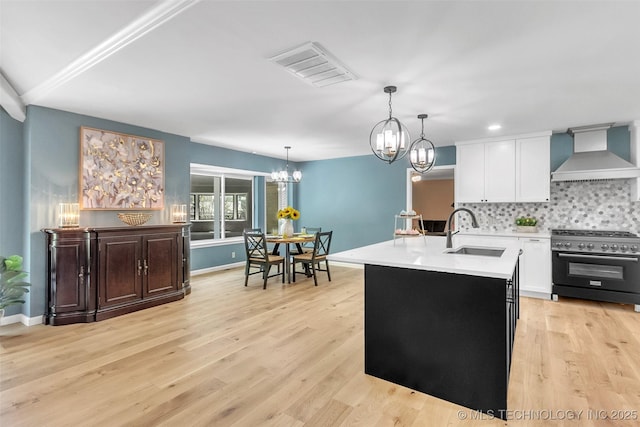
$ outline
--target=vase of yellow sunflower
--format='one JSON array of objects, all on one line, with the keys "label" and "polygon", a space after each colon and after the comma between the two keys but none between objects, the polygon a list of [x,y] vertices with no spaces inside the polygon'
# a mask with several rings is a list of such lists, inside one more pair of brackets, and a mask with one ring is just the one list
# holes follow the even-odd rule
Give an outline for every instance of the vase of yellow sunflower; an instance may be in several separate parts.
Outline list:
[{"label": "vase of yellow sunflower", "polygon": [[296,220],[300,218],[300,212],[290,206],[285,208],[278,211],[279,229],[279,233],[282,237],[287,238],[293,236],[294,232],[293,220]]}]

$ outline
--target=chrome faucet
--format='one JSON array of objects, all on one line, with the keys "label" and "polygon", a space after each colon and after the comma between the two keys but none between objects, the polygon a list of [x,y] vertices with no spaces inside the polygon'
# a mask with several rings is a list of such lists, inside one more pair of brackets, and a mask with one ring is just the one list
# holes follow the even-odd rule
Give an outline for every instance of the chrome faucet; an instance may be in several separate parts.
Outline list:
[{"label": "chrome faucet", "polygon": [[476,218],[472,211],[466,208],[458,208],[452,211],[448,219],[448,229],[446,237],[446,248],[452,248],[452,235],[458,233],[452,233],[451,228],[451,222],[452,218],[456,212],[463,211],[467,212],[471,216],[472,224],[472,228],[479,228]]}]

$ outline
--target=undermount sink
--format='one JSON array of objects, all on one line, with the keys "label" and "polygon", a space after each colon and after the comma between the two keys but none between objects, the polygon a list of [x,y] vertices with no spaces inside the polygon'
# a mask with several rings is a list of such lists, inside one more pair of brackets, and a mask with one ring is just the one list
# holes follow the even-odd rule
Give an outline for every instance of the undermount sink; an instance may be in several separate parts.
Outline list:
[{"label": "undermount sink", "polygon": [[504,248],[483,247],[473,246],[462,246],[455,249],[451,249],[446,251],[446,253],[451,254],[458,254],[471,255],[482,256],[497,257],[501,257],[505,250]]}]

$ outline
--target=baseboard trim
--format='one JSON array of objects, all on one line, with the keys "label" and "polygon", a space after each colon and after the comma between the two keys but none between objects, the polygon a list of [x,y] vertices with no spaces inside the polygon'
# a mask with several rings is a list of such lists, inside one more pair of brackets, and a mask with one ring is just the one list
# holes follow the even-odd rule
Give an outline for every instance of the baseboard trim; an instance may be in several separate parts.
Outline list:
[{"label": "baseboard trim", "polygon": [[551,293],[545,292],[531,291],[520,289],[520,296],[536,298],[540,299],[551,300]]},{"label": "baseboard trim", "polygon": [[29,317],[21,313],[3,317],[0,322],[0,326],[7,325],[15,323],[21,323],[26,326],[31,326],[43,323],[43,316]]},{"label": "baseboard trim", "polygon": [[[236,262],[238,263],[228,264],[196,270],[193,270],[190,272],[191,276],[201,275],[217,271],[221,271],[244,266],[246,262]],[[358,264],[342,262],[330,261],[330,266],[335,266],[352,268],[364,270],[364,264]]]},{"label": "baseboard trim", "polygon": [[238,267],[244,266],[246,262],[242,261],[236,263],[228,264],[196,270],[191,270],[190,272],[191,276],[195,276],[210,273],[212,272],[226,270]]},{"label": "baseboard trim", "polygon": [[343,262],[333,261],[329,260],[331,266],[335,266],[351,268],[364,270],[364,264],[359,264]]}]

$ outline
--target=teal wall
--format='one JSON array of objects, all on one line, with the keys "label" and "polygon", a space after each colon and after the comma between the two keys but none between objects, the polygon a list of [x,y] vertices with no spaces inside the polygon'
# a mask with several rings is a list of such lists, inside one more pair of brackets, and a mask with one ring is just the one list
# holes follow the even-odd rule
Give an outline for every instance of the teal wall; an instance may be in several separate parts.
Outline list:
[{"label": "teal wall", "polygon": [[613,127],[607,130],[607,149],[625,160],[630,161],[630,134],[628,126],[621,126],[619,127]]},{"label": "teal wall", "polygon": [[[25,206],[24,165],[26,160],[23,142],[23,123],[11,118],[4,109],[0,106],[0,255],[5,257],[16,254],[22,256],[26,255],[24,250],[25,244],[24,240],[26,223],[25,218]],[[20,312],[20,306],[11,306],[6,309],[6,315],[12,315]]]},{"label": "teal wall", "polygon": [[[332,252],[340,251],[392,239],[394,226],[394,215],[407,207],[406,190],[407,170],[410,166],[407,158],[388,164],[371,155],[299,163],[304,177],[298,185],[297,208],[302,212],[298,227],[321,227],[323,231],[334,230],[331,247]],[[455,146],[436,147],[436,165],[455,165]]]},{"label": "teal wall", "polygon": [[[270,173],[284,168],[285,164],[284,160],[253,154],[228,149],[209,145],[192,142],[188,150],[190,162],[194,163],[232,168],[261,172]],[[297,163],[289,161],[290,171],[299,166]]]},{"label": "teal wall", "polygon": [[[212,246],[197,248],[192,248],[191,253],[191,270],[194,271],[206,269],[244,261],[246,259],[244,245],[243,243],[235,243],[216,246]],[[236,257],[232,259],[232,252],[235,252]]]},{"label": "teal wall", "polygon": [[300,225],[307,227],[322,227],[323,231],[334,230],[331,251],[334,252],[382,241],[392,238],[394,215],[406,207],[405,189],[407,164],[403,160],[390,165],[371,155],[356,157],[342,158],[302,163],[303,180],[299,185],[298,208],[301,212]]},{"label": "teal wall", "polygon": [[455,144],[451,146],[436,147],[436,159],[435,166],[456,165],[456,149]]},{"label": "teal wall", "polygon": [[550,170],[553,172],[573,154],[573,137],[566,133],[559,133],[557,134],[552,134],[550,141],[550,163],[551,161]]}]

